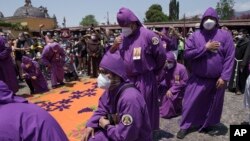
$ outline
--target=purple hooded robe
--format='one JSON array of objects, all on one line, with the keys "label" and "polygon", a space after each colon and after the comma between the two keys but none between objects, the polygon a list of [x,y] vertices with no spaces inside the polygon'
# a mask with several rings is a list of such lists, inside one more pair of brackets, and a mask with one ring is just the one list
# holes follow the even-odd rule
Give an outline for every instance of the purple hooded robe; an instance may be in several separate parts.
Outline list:
[{"label": "purple hooded robe", "polygon": [[0,122],[0,140],[3,141],[68,141],[67,137],[62,129],[55,119],[47,112],[41,108],[33,104],[29,104],[24,98],[13,96],[13,92],[9,89],[7,85],[0,80],[0,111],[1,115]]},{"label": "purple hooded robe", "polygon": [[[113,90],[106,90],[100,98],[99,100],[98,109],[94,113],[94,114],[88,121],[86,126],[91,127],[95,129],[95,138],[90,137],[89,141],[111,141],[109,140],[116,141],[152,141],[152,134],[148,112],[146,103],[141,94],[136,88],[132,87],[126,88],[121,94],[119,98],[117,103],[117,107],[115,107],[114,101],[118,91],[120,90],[123,85],[127,80],[124,63],[120,56],[119,52],[117,50],[113,55],[108,51],[104,56],[100,64],[101,68],[108,70],[122,78],[123,78],[124,82],[123,82]],[[106,114],[111,113],[117,115],[118,122],[114,125],[109,125],[106,131],[101,128],[98,125],[100,117],[108,115]],[[132,119],[132,123],[126,126],[122,120],[126,115],[130,115]]]},{"label": "purple hooded robe", "polygon": [[[228,81],[231,76],[234,60],[234,56],[235,50],[233,40],[231,34],[227,31],[219,29],[218,20],[218,16],[216,12],[213,8],[208,8],[204,14],[200,26],[201,30],[194,33],[190,36],[186,42],[184,54],[185,59],[190,63],[191,69],[191,74],[185,91],[183,103],[183,111],[180,126],[181,129],[187,129],[192,126],[201,126],[200,130],[204,128],[218,124],[220,121],[223,105],[225,88],[216,89],[216,83],[219,78],[223,79],[224,81]],[[215,28],[209,31],[204,29],[203,24],[204,18],[208,16],[216,18],[217,24]],[[219,41],[221,45],[216,53],[205,49],[205,45],[209,40],[214,41]]]},{"label": "purple hooded robe", "polygon": [[5,44],[6,42],[4,38],[0,36],[0,80],[4,81],[13,92],[17,92],[19,88],[18,83],[16,76],[16,74],[13,62],[11,55],[12,49],[11,51],[11,47],[5,47]]},{"label": "purple hooded robe", "polygon": [[[42,60],[45,65],[50,67],[51,73],[51,80],[52,86],[55,86],[59,84],[57,83],[63,83],[64,75],[64,71],[63,67],[65,62],[65,54],[64,50],[60,46],[58,43],[54,42],[54,43],[49,44],[46,46],[45,47],[42,54]],[[54,50],[57,50],[57,52],[52,51]]]},{"label": "purple hooded robe", "polygon": [[[48,89],[48,85],[47,82],[42,73],[40,70],[39,64],[35,61],[34,61],[30,58],[26,56],[23,56],[22,58],[22,62],[21,66],[23,70],[23,74],[26,74],[25,79],[30,79],[35,93],[41,93],[46,92],[50,89]],[[30,64],[30,66],[31,67],[27,68],[24,66],[28,64]],[[32,77],[34,76],[37,78],[35,79],[30,78]]]},{"label": "purple hooded robe", "polygon": [[[169,118],[173,117],[178,116],[181,114],[182,110],[182,102],[186,85],[188,80],[188,74],[186,69],[184,65],[177,63],[177,62],[173,53],[172,52],[168,52],[167,54],[166,52],[167,61],[175,62],[174,63],[174,67],[170,69],[166,68],[168,67],[165,68],[163,73],[164,77],[164,81],[165,89],[164,91],[160,92],[163,96],[162,104],[160,107],[160,116],[163,118]],[[173,97],[169,98],[166,95],[166,94],[169,89],[173,95]]]},{"label": "purple hooded robe", "polygon": [[164,66],[166,58],[165,51],[159,38],[154,32],[143,27],[141,23],[138,19],[133,12],[126,8],[121,8],[117,15],[117,21],[121,27],[125,27],[132,22],[137,22],[138,28],[131,35],[127,37],[123,36],[123,42],[120,46],[120,52],[123,59],[125,63],[126,72],[129,79],[133,82],[143,95],[145,100],[147,104],[148,112],[149,113],[151,126],[153,130],[159,130],[159,112],[158,97],[158,93],[156,77],[161,71]]}]

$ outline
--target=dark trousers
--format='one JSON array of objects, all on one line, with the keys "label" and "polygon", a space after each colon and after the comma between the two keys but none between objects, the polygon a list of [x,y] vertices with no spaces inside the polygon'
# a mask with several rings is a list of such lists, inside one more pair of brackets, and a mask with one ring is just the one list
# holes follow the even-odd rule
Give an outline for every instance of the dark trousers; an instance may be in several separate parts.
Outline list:
[{"label": "dark trousers", "polygon": [[98,76],[98,72],[100,60],[99,57],[97,57],[89,56],[88,63],[88,75],[92,77],[97,77]]},{"label": "dark trousers", "polygon": [[34,88],[32,84],[31,79],[25,79],[26,82],[30,90],[31,94],[34,94]]}]

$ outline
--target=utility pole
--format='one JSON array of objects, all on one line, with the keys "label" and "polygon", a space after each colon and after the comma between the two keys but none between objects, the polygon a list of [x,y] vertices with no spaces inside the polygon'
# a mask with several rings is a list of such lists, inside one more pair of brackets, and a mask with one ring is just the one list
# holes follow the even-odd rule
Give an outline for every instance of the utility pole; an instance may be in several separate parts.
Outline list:
[{"label": "utility pole", "polygon": [[107,25],[110,25],[109,16],[109,12],[107,12]]}]

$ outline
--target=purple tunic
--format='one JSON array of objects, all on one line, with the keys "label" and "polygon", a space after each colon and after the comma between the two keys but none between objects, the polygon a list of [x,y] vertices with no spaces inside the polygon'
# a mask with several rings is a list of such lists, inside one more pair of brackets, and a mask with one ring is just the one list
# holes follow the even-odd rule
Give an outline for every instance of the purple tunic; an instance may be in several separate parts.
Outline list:
[{"label": "purple tunic", "polygon": [[3,141],[10,141],[8,140],[15,141],[68,141],[67,137],[60,126],[55,119],[44,110],[37,106],[36,105],[27,103],[27,101],[21,97],[13,96],[13,92],[9,89],[7,85],[0,80],[0,111],[1,115],[0,122],[0,140]]},{"label": "purple tunic", "polygon": [[[31,79],[32,86],[34,87],[34,92],[37,93],[41,93],[46,92],[50,89],[48,89],[48,85],[47,82],[42,73],[40,70],[39,64],[35,61],[34,61],[28,57],[24,56],[22,59],[22,64],[21,66],[23,70],[23,74],[26,74],[25,79]],[[30,66],[31,67],[27,68],[24,66],[28,64],[30,64]],[[32,77],[34,76],[37,78],[35,79],[30,78]]]},{"label": "purple tunic", "polygon": [[150,122],[153,130],[159,130],[159,118],[158,95],[158,91],[157,86],[156,77],[160,72],[164,65],[166,60],[165,51],[159,38],[154,32],[143,27],[142,27],[140,22],[133,12],[125,8],[121,8],[117,15],[117,19],[121,27],[132,21],[136,21],[139,27],[131,35],[127,37],[123,37],[123,42],[120,46],[120,52],[123,59],[125,63],[126,68],[126,72],[130,80],[133,82],[143,95],[145,100],[147,104],[148,111],[150,118]]},{"label": "purple tunic", "polygon": [[163,30],[161,31],[163,34],[163,36],[161,38],[163,46],[166,50],[167,51],[173,51],[177,50],[178,45],[178,41],[177,37],[173,36],[174,37],[169,37],[168,32],[165,27],[164,29],[163,27]]},{"label": "purple tunic", "polygon": [[5,47],[5,42],[6,42],[4,38],[0,36],[0,80],[4,81],[13,92],[17,92],[19,88],[18,83],[16,76],[16,74],[13,62],[11,55],[11,53],[12,51],[10,47]]},{"label": "purple tunic", "polygon": [[[50,67],[51,73],[51,80],[52,86],[56,86],[58,83],[62,83],[64,78],[64,71],[63,67],[65,62],[65,54],[64,50],[60,46],[58,43],[52,43],[45,46],[45,47],[42,54],[42,60],[44,64]],[[56,53],[52,50],[57,50],[57,52]]]},{"label": "purple tunic", "polygon": [[[188,78],[188,74],[186,69],[183,65],[176,62],[175,57],[173,53],[169,52],[168,54],[167,52],[167,60],[170,61],[175,62],[174,68],[170,69],[165,68],[164,75],[164,79],[165,91],[160,92],[160,94],[163,94],[163,99],[162,104],[160,107],[160,116],[163,118],[169,118],[173,117],[178,116],[181,114],[182,110],[182,102],[184,94],[184,92],[187,82]],[[172,98],[168,98],[166,95],[166,94],[169,89],[173,95],[173,97]]]},{"label": "purple tunic", "polygon": [[[95,138],[90,138],[89,141],[110,141],[108,140],[117,141],[152,141],[152,134],[149,117],[148,113],[147,106],[140,92],[136,89],[132,87],[125,89],[121,94],[118,100],[116,108],[114,103],[117,93],[121,88],[124,82],[117,87],[113,90],[106,90],[100,98],[98,108],[95,112],[93,116],[88,121],[86,126],[96,129]],[[120,56],[119,51],[114,54],[110,54],[110,52],[107,52],[100,63],[100,67],[108,70],[121,77],[124,81],[128,81],[127,80],[124,63]],[[108,125],[107,131],[103,130],[97,130],[101,128],[98,125],[100,117],[108,115],[108,113],[115,114],[118,121],[115,125]],[[124,124],[123,119],[126,115],[130,115],[132,119],[132,123],[129,125]]]},{"label": "purple tunic", "polygon": [[[210,31],[205,30],[202,25],[204,17],[210,16],[214,17],[218,19],[217,13],[213,8],[209,8],[205,13],[202,20],[201,25],[201,30],[194,33],[190,36],[186,42],[184,56],[189,62],[191,66],[191,75],[187,85],[184,97],[182,118],[180,126],[181,129],[187,129],[192,126],[202,126],[200,130],[206,127],[215,125],[219,123],[221,117],[223,105],[224,96],[225,88],[216,89],[216,83],[219,78],[223,79],[224,81],[228,81],[231,76],[234,60],[234,56],[235,50],[233,41],[232,37],[230,33],[224,30],[219,29],[217,24],[216,28]],[[215,41],[219,41],[221,45],[216,53],[205,49],[205,44],[210,40]]]}]

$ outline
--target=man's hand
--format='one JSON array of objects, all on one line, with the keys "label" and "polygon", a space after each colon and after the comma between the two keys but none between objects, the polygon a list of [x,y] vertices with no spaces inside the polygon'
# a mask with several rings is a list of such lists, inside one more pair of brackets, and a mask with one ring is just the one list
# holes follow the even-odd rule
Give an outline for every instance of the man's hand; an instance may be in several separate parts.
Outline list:
[{"label": "man's hand", "polygon": [[212,41],[210,40],[206,43],[205,47],[207,50],[212,51],[218,50],[218,49],[220,46],[220,42],[216,41]]},{"label": "man's hand", "polygon": [[113,53],[115,52],[123,41],[123,38],[120,36],[119,36],[115,38],[113,46],[110,48],[110,52]]},{"label": "man's hand", "polygon": [[94,129],[91,127],[87,127],[84,132],[82,137],[81,141],[88,141],[89,136],[91,135],[92,138],[94,138]]},{"label": "man's hand", "polygon": [[101,117],[99,120],[99,126],[103,128],[104,130],[105,128],[105,126],[111,123],[110,122],[110,121],[105,118],[106,117]]},{"label": "man's hand", "polygon": [[30,77],[34,80],[36,80],[38,78],[35,76]]},{"label": "man's hand", "polygon": [[168,90],[166,94],[166,95],[168,98],[172,98],[173,96],[172,92],[169,90]]},{"label": "man's hand", "polygon": [[216,86],[217,89],[222,88],[224,88],[226,84],[226,83],[223,79],[219,78],[217,81]]}]

